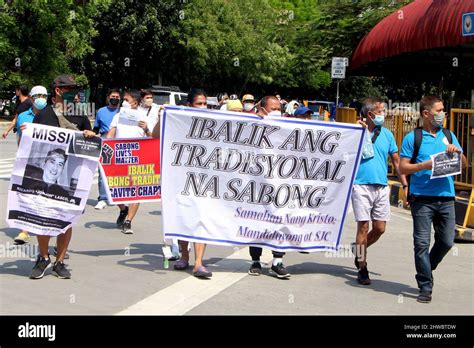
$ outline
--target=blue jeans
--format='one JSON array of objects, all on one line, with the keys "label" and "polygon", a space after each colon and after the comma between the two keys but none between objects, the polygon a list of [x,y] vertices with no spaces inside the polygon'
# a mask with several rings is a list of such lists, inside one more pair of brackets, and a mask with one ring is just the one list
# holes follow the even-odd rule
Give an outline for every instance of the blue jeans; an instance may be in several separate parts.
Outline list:
[{"label": "blue jeans", "polygon": [[[411,209],[413,220],[414,251],[415,255],[416,278],[420,291],[427,292],[431,292],[433,285],[432,271],[436,269],[438,265],[454,244],[455,230],[455,204],[454,199],[438,199],[435,197],[417,198],[411,205]],[[431,224],[433,224],[435,232],[435,241],[431,251],[429,250],[431,233]]]},{"label": "blue jeans", "polygon": [[100,170],[99,169],[98,184],[99,194],[98,201],[105,201],[109,200],[107,198],[106,189],[101,177],[100,172]]}]

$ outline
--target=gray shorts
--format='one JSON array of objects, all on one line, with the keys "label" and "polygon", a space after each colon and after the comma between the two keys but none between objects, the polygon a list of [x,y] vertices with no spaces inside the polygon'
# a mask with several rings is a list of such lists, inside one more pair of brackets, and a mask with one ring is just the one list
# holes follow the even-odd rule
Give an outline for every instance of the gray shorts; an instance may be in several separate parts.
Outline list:
[{"label": "gray shorts", "polygon": [[379,185],[354,185],[352,195],[352,205],[356,221],[372,221],[370,220],[386,221],[390,221],[390,190],[389,186]]}]

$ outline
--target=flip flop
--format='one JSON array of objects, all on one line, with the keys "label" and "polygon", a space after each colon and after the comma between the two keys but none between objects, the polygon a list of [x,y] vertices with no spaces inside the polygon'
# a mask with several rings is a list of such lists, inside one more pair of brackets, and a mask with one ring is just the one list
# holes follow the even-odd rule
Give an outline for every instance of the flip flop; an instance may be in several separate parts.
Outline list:
[{"label": "flip flop", "polygon": [[193,272],[193,274],[195,277],[202,278],[208,278],[212,277],[212,272],[211,272],[204,266],[200,266],[197,271]]},{"label": "flip flop", "polygon": [[182,259],[181,259],[174,264],[174,269],[177,270],[184,270],[188,268],[189,266],[189,262]]}]

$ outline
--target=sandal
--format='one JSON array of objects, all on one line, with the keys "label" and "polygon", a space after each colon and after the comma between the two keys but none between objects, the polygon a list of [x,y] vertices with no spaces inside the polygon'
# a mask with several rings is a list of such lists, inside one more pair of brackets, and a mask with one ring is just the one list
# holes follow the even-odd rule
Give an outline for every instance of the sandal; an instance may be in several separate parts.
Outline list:
[{"label": "sandal", "polygon": [[197,271],[193,272],[193,274],[195,277],[202,278],[208,278],[212,277],[212,272],[211,272],[204,266],[200,266]]},{"label": "sandal", "polygon": [[181,259],[174,264],[174,269],[177,270],[184,270],[188,268],[189,266],[189,262],[185,260]]}]

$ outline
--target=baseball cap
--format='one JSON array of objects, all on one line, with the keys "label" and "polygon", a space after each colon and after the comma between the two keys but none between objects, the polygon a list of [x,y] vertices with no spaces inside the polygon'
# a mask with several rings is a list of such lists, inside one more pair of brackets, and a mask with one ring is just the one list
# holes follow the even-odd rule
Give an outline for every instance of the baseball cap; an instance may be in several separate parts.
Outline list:
[{"label": "baseball cap", "polygon": [[39,86],[34,86],[31,90],[29,94],[30,96],[39,95],[47,95],[47,89],[43,86],[37,85]]},{"label": "baseball cap", "polygon": [[311,109],[308,108],[304,106],[301,106],[297,108],[294,112],[294,116],[300,116],[306,114],[307,112],[311,112],[312,113]]},{"label": "baseball cap", "polygon": [[248,101],[255,101],[255,100],[254,96],[250,94],[247,94],[243,96],[242,100],[243,102]]},{"label": "baseball cap", "polygon": [[233,111],[237,110],[241,111],[243,110],[243,106],[239,99],[235,100],[229,100],[227,104],[227,110],[229,111]]},{"label": "baseball cap", "polygon": [[62,74],[64,75],[59,75],[59,76],[55,78],[52,84],[53,88],[60,87],[69,87],[67,86],[74,87],[79,87],[80,85],[76,83],[76,82],[73,76],[72,75]]}]

